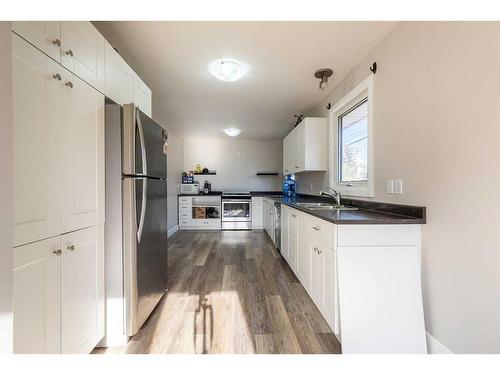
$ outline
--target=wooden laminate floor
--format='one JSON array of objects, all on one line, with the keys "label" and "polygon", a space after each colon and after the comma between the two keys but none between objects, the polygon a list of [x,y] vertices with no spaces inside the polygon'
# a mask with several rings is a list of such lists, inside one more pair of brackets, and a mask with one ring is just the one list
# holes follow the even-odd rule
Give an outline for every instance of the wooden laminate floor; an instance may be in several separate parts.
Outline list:
[{"label": "wooden laminate floor", "polygon": [[124,348],[95,349],[93,353],[340,353],[340,344],[301,284],[263,231],[179,231],[169,239],[169,290],[141,329]]}]

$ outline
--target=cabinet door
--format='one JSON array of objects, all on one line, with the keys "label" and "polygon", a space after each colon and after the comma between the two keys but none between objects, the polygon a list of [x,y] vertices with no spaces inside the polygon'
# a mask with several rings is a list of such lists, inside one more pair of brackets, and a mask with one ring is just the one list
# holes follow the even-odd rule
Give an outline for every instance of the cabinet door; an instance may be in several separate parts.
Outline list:
[{"label": "cabinet door", "polygon": [[43,21],[12,21],[12,27],[13,31],[29,42],[56,61],[61,62],[61,47],[60,22],[50,21],[51,22]]},{"label": "cabinet door", "polygon": [[104,222],[104,96],[93,88],[72,74],[68,73],[62,79],[68,84],[65,88],[62,106],[63,112],[62,121],[64,128],[62,144],[63,172],[64,205],[62,210],[63,216],[63,232],[74,230],[95,225]]},{"label": "cabinet door", "polygon": [[323,300],[322,295],[323,297],[323,249],[319,246],[317,242],[312,239],[311,238],[309,250],[310,248],[310,284],[309,293],[314,302],[320,311],[322,311]]},{"label": "cabinet door", "polygon": [[67,21],[61,23],[61,58],[62,64],[80,78],[99,90],[104,91],[104,38],[90,22],[84,21]]},{"label": "cabinet door", "polygon": [[300,123],[295,129],[294,133],[293,160],[293,172],[299,172],[305,170],[305,122]]},{"label": "cabinet door", "polygon": [[74,232],[63,236],[62,241],[63,252],[62,263],[62,352],[67,354],[88,353],[94,348],[104,335],[104,260],[103,229],[100,225]]},{"label": "cabinet door", "polygon": [[13,280],[13,321],[14,353],[60,353],[61,347],[60,314],[61,292],[61,237],[56,237],[15,248],[13,252],[14,259]]},{"label": "cabinet door", "polygon": [[61,156],[59,148],[59,141],[61,126],[61,100],[65,85],[55,77],[61,77],[65,70],[48,57],[18,36],[13,33],[12,38],[12,81],[13,103],[13,126],[14,214],[14,246],[47,238],[61,233],[60,217],[61,201],[60,178]]},{"label": "cabinet door", "polygon": [[321,310],[325,319],[332,329],[334,333],[339,333],[335,322],[337,315],[336,311],[337,307],[336,298],[337,300],[336,271],[336,252],[330,248],[323,248],[321,256],[322,254],[323,272],[323,287],[322,306]]},{"label": "cabinet door", "polygon": [[144,113],[150,117],[152,117],[152,93],[148,86],[146,85],[136,73],[133,73],[134,88],[133,91],[133,101],[136,106]]},{"label": "cabinet door", "polygon": [[297,257],[298,257],[297,268],[297,275],[302,284],[306,290],[310,293],[311,283],[311,261],[312,245],[313,241],[311,237],[307,234],[306,228],[309,224],[308,223],[309,215],[299,215],[299,221],[298,226],[301,231],[298,242]]},{"label": "cabinet door", "polygon": [[283,205],[281,207],[281,254],[288,263],[289,261],[289,210],[290,209]]},{"label": "cabinet door", "polygon": [[289,221],[288,225],[289,231],[289,238],[288,242],[289,254],[289,265],[296,275],[297,273],[297,269],[298,247],[299,238],[298,213],[294,210],[290,210],[290,214],[288,219]]},{"label": "cabinet door", "polygon": [[289,135],[283,140],[283,173],[285,176],[293,172],[292,167],[291,158],[293,151],[291,145],[292,137],[293,136]]},{"label": "cabinet door", "polygon": [[133,102],[133,72],[132,70],[118,53],[109,43],[105,42],[105,84],[104,91],[105,95],[120,105],[127,104]]},{"label": "cabinet door", "polygon": [[261,229],[263,226],[263,198],[261,197],[253,197],[251,201],[252,201],[252,210],[251,208],[252,216],[252,228],[255,229]]}]

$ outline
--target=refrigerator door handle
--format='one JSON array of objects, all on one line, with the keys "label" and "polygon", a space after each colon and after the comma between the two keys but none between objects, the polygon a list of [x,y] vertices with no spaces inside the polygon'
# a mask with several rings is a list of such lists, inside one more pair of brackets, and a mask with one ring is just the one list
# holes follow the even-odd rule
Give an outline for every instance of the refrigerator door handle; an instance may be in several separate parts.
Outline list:
[{"label": "refrigerator door handle", "polygon": [[138,243],[141,243],[142,234],[144,225],[145,213],[146,209],[147,197],[147,178],[142,178],[143,185],[142,194],[141,210],[140,219],[138,224],[137,237]]},{"label": "refrigerator door handle", "polygon": [[147,164],[146,155],[145,142],[142,124],[141,121],[139,112],[136,108],[136,119],[139,136],[141,147],[142,170],[142,175],[147,175]]}]

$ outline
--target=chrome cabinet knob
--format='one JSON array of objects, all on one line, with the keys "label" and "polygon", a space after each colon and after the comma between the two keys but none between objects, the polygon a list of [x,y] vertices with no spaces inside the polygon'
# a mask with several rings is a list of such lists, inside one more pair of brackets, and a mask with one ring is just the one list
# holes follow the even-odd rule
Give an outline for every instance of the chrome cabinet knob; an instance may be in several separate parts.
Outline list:
[{"label": "chrome cabinet knob", "polygon": [[59,80],[57,81],[61,81],[62,78],[60,74],[58,73],[57,73],[53,75],[53,78]]},{"label": "chrome cabinet knob", "polygon": [[73,88],[73,83],[70,81],[68,81],[64,84],[70,88]]},{"label": "chrome cabinet knob", "polygon": [[73,251],[75,250],[75,246],[73,245],[69,245],[71,246],[67,246],[67,249]]},{"label": "chrome cabinet knob", "polygon": [[61,42],[60,40],[56,38],[57,39],[55,39],[51,42],[56,46],[60,47],[61,46]]},{"label": "chrome cabinet knob", "polygon": [[58,250],[54,250],[53,253],[54,254],[58,256],[60,256],[62,254],[62,250],[60,249],[56,249]]},{"label": "chrome cabinet knob", "polygon": [[67,55],[73,57],[73,51],[70,49],[65,52],[66,54]]}]

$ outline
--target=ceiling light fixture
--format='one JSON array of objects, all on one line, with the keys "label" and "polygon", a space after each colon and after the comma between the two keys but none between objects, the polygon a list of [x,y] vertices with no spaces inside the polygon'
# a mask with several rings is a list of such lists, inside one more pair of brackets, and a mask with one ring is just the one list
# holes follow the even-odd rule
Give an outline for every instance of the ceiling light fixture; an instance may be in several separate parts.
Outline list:
[{"label": "ceiling light fixture", "polygon": [[319,89],[324,90],[328,85],[328,79],[333,73],[332,69],[326,68],[322,68],[324,69],[317,70],[314,74],[316,78],[320,79]]},{"label": "ceiling light fixture", "polygon": [[230,58],[222,58],[214,60],[208,65],[208,69],[211,74],[216,78],[222,81],[229,82],[237,81],[244,77],[248,70],[246,66],[240,62]]},{"label": "ceiling light fixture", "polygon": [[222,131],[227,135],[231,137],[235,137],[241,134],[242,131],[240,129],[236,128],[227,128]]}]

